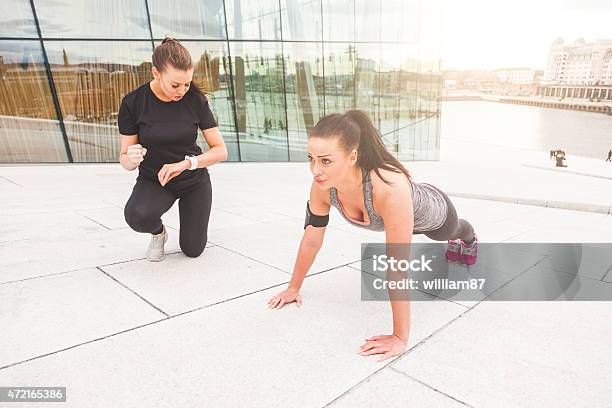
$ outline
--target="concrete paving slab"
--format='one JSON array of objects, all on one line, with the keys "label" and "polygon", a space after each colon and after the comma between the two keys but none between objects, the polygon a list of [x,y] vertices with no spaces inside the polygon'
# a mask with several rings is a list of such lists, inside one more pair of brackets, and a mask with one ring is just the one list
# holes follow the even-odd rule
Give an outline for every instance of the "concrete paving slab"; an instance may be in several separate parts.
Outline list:
[{"label": "concrete paving slab", "polygon": [[[291,219],[284,221],[279,221],[271,224],[249,225],[236,229],[210,230],[209,237],[210,242],[252,258],[268,265],[276,267],[290,273],[293,269],[297,253],[303,234],[303,221]],[[355,234],[338,229],[328,228],[325,235],[323,247],[320,251],[310,271],[312,273],[344,265],[359,260],[361,255],[360,248],[362,242],[366,242],[363,236]]]},{"label": "concrete paving slab", "polygon": [[505,242],[543,243],[561,243],[570,242],[591,243],[612,242],[612,230],[603,227],[591,225],[579,226],[562,226],[543,228],[530,229],[530,230],[505,240]]},{"label": "concrete paving slab", "polygon": [[[60,384],[67,387],[68,406],[154,406],[158,407],[195,406],[324,406],[383,366],[373,358],[364,358],[355,352],[366,336],[388,332],[391,323],[388,302],[360,302],[359,297],[359,280],[348,267],[307,278],[303,306],[298,309],[294,304],[280,310],[268,310],[265,303],[277,290],[261,292],[150,325],[0,371],[0,383],[23,384]],[[463,307],[447,302],[424,301],[413,303],[413,328],[410,344],[414,345],[464,311]],[[97,387],[91,378],[103,378],[104,387]]]},{"label": "concrete paving slab", "polygon": [[508,284],[492,294],[488,299],[499,301],[562,301],[566,300],[577,301],[599,301],[612,302],[612,284],[578,275],[536,266],[531,268]]},{"label": "concrete paving slab", "polygon": [[[478,250],[478,256],[476,264],[466,267],[457,267],[460,269],[465,269],[467,274],[473,273],[477,275],[480,274],[487,276],[489,270],[498,272],[507,275],[516,276],[520,274],[524,271],[538,264],[544,260],[546,256],[542,254],[524,251],[523,248],[528,245],[502,243],[494,244],[483,243],[483,245],[479,245]],[[440,259],[444,256],[440,254]]]},{"label": "concrete paving slab", "polygon": [[93,233],[107,229],[104,226],[73,211],[63,211],[51,214],[47,213],[39,213],[4,216],[0,215],[0,225],[2,225],[2,230],[0,233],[0,242],[8,242],[22,240],[29,240],[37,238],[54,238],[58,239],[65,236]]},{"label": "concrete paving slab", "polygon": [[263,223],[269,223],[284,220],[291,218],[290,216],[271,210],[268,207],[260,205],[235,205],[231,206],[226,206],[217,209],[221,211]]},{"label": "concrete paving slab", "polygon": [[[0,285],[0,297],[2,304],[0,311],[0,327],[3,327],[0,343],[0,367],[52,352],[116,332],[161,319],[165,316],[97,269],[90,268],[82,270],[41,278]],[[8,386],[7,381],[1,383]]]},{"label": "concrete paving slab", "polygon": [[612,326],[608,323],[612,317],[612,310],[607,302],[483,302],[446,327],[419,347],[404,356],[391,366],[446,394],[450,395],[472,406],[516,407],[569,406],[609,406],[612,400],[609,383],[611,351],[602,345],[607,343],[612,335]]},{"label": "concrete paving slab", "polygon": [[[209,238],[210,236],[210,231],[230,228],[228,229],[238,228],[249,225],[262,224],[262,223],[256,220],[227,212],[216,208],[212,208],[209,220]],[[162,220],[164,224],[176,230],[180,230],[180,218],[178,206],[178,201],[171,208],[171,209],[162,216]]]},{"label": "concrete paving slab", "polygon": [[480,242],[494,243],[499,242],[505,242],[532,230],[534,228],[524,225],[518,224],[514,222],[505,220],[490,223],[482,222],[477,221],[473,222],[473,226]]},{"label": "concrete paving slab", "polygon": [[[40,238],[29,240],[0,243],[0,283],[69,271],[145,258],[149,239],[148,234],[139,234],[130,229],[102,230],[85,235],[74,235],[60,238]],[[165,247],[167,254],[180,251],[178,240],[178,232],[168,228],[169,239]]]},{"label": "concrete paving slab", "polygon": [[75,211],[79,214],[103,226],[108,229],[114,229],[129,228],[129,227],[124,218],[123,208],[115,206],[109,206],[109,207],[97,209],[81,210]]},{"label": "concrete paving slab", "polygon": [[241,296],[289,281],[290,277],[286,272],[280,271],[219,247],[206,248],[200,257],[192,259],[179,254],[168,255],[163,262],[155,263],[142,260],[101,267],[100,268],[148,300],[166,313],[173,315]]},{"label": "concrete paving slab", "polygon": [[522,251],[544,255],[547,256],[537,266],[573,274],[576,274],[594,279],[602,279],[606,272],[612,265],[612,243],[531,243],[523,245],[519,244],[520,248],[516,248]]},{"label": "concrete paving slab", "polygon": [[456,408],[465,407],[465,404],[414,379],[402,372],[388,367],[370,377],[362,383],[351,389],[344,395],[329,406],[334,408],[349,407],[371,408],[386,407],[407,407],[416,406],[424,408]]},{"label": "concrete paving slab", "polygon": [[553,228],[561,226],[566,227],[575,227],[596,226],[608,216],[606,214],[583,212],[585,211],[576,211],[551,208],[533,207],[533,211],[517,215],[510,218],[507,220],[520,224],[530,226],[534,226],[538,229],[544,229]]},{"label": "concrete paving slab", "polygon": [[8,193],[12,191],[14,192],[18,192],[19,190],[17,189],[22,189],[22,186],[17,183],[10,178],[5,175],[1,176],[0,177],[0,191],[5,191]]},{"label": "concrete paving slab", "polygon": [[478,200],[459,197],[450,197],[457,211],[458,217],[469,221],[477,219],[481,223],[485,224],[511,220],[532,213],[538,207],[519,205],[508,203],[483,200]]},{"label": "concrete paving slab", "polygon": [[87,194],[73,194],[67,193],[64,195],[56,193],[52,195],[42,195],[45,199],[41,199],[41,192],[29,190],[26,192],[21,193],[17,196],[3,196],[3,200],[0,204],[0,214],[3,216],[27,215],[37,213],[45,213],[107,208],[109,204],[104,202],[100,199]]},{"label": "concrete paving slab", "polygon": [[[451,137],[442,137],[441,143],[444,147],[441,152],[441,160],[437,162],[419,162],[407,163],[416,180],[426,181],[438,186],[448,193],[467,193],[479,195],[493,195],[535,200],[582,203],[587,207],[595,205],[608,207],[612,202],[612,191],[609,187],[609,179],[605,179],[543,170],[522,166],[537,155],[539,161],[547,156],[545,152],[461,141]],[[449,176],[456,173],[458,167],[471,176],[470,183],[457,186],[456,179]],[[581,162],[596,163],[600,160],[582,158]],[[574,167],[574,158],[569,166]]]}]

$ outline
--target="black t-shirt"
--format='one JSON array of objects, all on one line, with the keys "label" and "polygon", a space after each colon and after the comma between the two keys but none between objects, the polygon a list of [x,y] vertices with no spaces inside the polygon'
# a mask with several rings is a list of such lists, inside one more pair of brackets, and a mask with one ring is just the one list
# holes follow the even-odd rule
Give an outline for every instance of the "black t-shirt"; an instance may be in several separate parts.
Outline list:
[{"label": "black t-shirt", "polygon": [[[157,97],[150,88],[150,84],[146,83],[128,94],[122,100],[118,115],[118,127],[121,135],[138,135],[138,143],[147,149],[145,156],[139,167],[139,179],[143,178],[158,181],[157,175],[163,165],[183,161],[186,155],[198,155],[202,153],[201,149],[196,143],[199,131],[218,126],[205,96],[199,95],[190,88],[180,101],[164,102]],[[166,184],[174,189],[182,189],[195,184],[200,178],[209,176],[206,167],[192,171],[186,170]]]}]

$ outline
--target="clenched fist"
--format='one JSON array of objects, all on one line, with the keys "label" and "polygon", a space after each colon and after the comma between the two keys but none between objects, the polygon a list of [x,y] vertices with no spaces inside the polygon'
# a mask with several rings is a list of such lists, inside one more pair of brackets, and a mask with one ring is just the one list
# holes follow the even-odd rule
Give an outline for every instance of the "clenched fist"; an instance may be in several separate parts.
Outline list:
[{"label": "clenched fist", "polygon": [[146,156],[147,149],[143,147],[139,144],[129,145],[127,151],[127,157],[130,163],[138,167],[144,159],[145,154]]}]

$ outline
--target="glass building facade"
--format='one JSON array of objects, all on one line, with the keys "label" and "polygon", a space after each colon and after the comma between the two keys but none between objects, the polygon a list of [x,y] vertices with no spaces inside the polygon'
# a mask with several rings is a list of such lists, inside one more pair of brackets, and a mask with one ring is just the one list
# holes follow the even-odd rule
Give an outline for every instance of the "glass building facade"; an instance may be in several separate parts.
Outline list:
[{"label": "glass building facade", "polygon": [[358,108],[368,112],[390,150],[401,160],[439,160],[441,75],[440,71],[441,9],[443,0],[25,0],[2,0],[0,7],[0,163],[117,162],[120,142],[116,122],[122,96],[151,79],[151,53],[166,35],[177,38],[190,50],[195,63],[194,80],[207,94],[229,151],[229,161],[305,161],[307,133],[324,114]]}]

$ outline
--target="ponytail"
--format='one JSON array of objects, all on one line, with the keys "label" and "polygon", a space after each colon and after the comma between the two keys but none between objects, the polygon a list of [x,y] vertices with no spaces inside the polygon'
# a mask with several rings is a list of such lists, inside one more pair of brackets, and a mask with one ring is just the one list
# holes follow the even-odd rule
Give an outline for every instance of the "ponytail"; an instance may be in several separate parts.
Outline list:
[{"label": "ponytail", "polygon": [[411,181],[411,177],[408,171],[386,148],[379,133],[366,113],[360,110],[351,110],[343,114],[337,113],[330,114],[322,118],[313,129],[310,136],[325,137],[338,137],[341,145],[347,152],[357,148],[357,165],[368,173],[372,169],[385,183],[390,184],[380,173],[380,168],[397,173],[402,173]]}]

